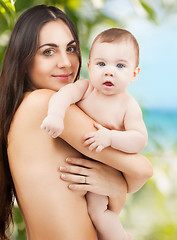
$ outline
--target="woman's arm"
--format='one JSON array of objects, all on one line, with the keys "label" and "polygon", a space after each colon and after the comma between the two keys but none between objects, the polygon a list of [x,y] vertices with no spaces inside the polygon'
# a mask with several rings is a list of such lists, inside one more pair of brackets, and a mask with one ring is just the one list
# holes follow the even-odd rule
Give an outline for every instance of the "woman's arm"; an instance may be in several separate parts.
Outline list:
[{"label": "woman's arm", "polygon": [[[93,125],[94,121],[83,112],[80,108],[75,105],[71,105],[68,109],[65,116],[64,123],[65,128],[63,132],[60,137],[81,153],[88,157],[96,160],[106,164],[124,173],[124,175],[128,184],[128,192],[134,192],[140,189],[144,184],[152,175],[152,168],[151,164],[148,159],[141,155],[137,154],[130,154],[124,153],[109,147],[105,149],[101,152],[97,153],[94,151],[89,151],[88,148],[83,146],[83,137],[87,132],[92,131],[96,131]],[[38,90],[38,94],[42,95],[43,101],[43,106],[41,106],[41,110],[47,114],[48,104],[50,98],[55,92],[48,90]]]},{"label": "woman's arm", "polygon": [[96,160],[106,164],[124,173],[124,175],[128,184],[128,192],[134,192],[140,189],[144,184],[152,175],[153,171],[152,170],[152,166],[148,159],[143,156],[139,154],[127,154],[109,147],[105,149],[101,152],[97,153],[94,151],[91,152],[87,147],[83,146],[83,136],[88,132],[97,131],[94,127],[94,121],[89,117],[80,109],[77,106],[73,105],[68,108],[65,116],[64,123],[65,127],[63,133],[59,136],[62,138],[72,146],[80,152],[88,157]]}]

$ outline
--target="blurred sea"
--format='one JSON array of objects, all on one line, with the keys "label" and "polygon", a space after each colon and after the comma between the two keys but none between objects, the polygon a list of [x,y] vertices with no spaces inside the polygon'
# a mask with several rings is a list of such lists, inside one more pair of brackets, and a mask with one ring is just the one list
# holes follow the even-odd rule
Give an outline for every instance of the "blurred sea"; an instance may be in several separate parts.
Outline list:
[{"label": "blurred sea", "polygon": [[172,150],[177,153],[177,109],[173,110],[169,109],[170,110],[154,109],[144,109],[143,112],[143,116],[148,132],[149,139],[148,144],[147,148],[146,146],[146,151],[152,151],[156,149],[156,148],[165,150],[166,151]]}]

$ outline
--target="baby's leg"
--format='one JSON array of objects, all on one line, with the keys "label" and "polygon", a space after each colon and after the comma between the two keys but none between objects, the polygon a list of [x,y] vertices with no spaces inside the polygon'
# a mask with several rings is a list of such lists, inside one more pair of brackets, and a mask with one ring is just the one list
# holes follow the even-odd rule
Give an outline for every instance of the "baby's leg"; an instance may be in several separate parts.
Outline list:
[{"label": "baby's leg", "polygon": [[113,212],[107,209],[108,201],[108,197],[88,192],[86,195],[88,210],[90,216],[93,222],[98,233],[98,239],[101,240],[131,240],[133,239],[130,235],[126,233],[121,224],[117,215]]}]

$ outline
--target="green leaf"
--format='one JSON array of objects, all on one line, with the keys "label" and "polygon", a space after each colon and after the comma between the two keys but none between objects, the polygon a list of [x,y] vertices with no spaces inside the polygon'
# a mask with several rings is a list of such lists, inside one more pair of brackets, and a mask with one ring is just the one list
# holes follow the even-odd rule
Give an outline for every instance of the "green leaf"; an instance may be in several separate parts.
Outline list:
[{"label": "green leaf", "polygon": [[11,2],[8,0],[0,0],[0,12],[1,16],[5,19],[9,28],[12,29],[16,20],[16,15],[15,6],[12,6]]},{"label": "green leaf", "polygon": [[144,9],[148,15],[148,18],[154,22],[155,24],[157,20],[156,18],[156,14],[152,7],[148,4],[147,3],[147,2],[143,0],[139,0],[139,1],[141,5]]},{"label": "green leaf", "polygon": [[67,5],[70,9],[75,10],[80,6],[81,2],[80,0],[68,0],[67,3]]}]

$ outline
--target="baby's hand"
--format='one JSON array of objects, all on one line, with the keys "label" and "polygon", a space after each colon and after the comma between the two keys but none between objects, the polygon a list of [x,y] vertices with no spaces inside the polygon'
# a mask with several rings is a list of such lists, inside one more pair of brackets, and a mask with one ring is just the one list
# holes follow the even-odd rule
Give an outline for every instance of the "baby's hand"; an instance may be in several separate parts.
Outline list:
[{"label": "baby's hand", "polygon": [[47,116],[43,121],[41,125],[41,129],[45,130],[51,137],[55,138],[59,136],[62,132],[64,128],[64,126],[63,119],[61,118],[59,119],[53,116]]},{"label": "baby's hand", "polygon": [[84,146],[90,145],[89,148],[90,152],[91,151],[96,148],[96,152],[100,152],[106,147],[110,146],[111,144],[111,130],[108,129],[97,123],[94,124],[94,125],[98,130],[95,132],[91,132],[85,135],[84,138]]}]

